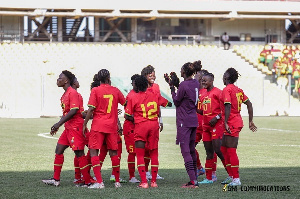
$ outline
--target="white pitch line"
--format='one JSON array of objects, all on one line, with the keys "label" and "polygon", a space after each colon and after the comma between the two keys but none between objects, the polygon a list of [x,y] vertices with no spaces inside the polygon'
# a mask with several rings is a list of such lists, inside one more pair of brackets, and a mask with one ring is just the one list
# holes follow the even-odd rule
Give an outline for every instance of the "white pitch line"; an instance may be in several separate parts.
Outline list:
[{"label": "white pitch line", "polygon": [[300,145],[251,145],[243,144],[239,144],[239,146],[246,147],[263,147],[267,146],[276,147],[300,147]]},{"label": "white pitch line", "polygon": [[49,134],[51,133],[39,133],[38,136],[50,139],[59,139],[56,137],[54,137]]},{"label": "white pitch line", "polygon": [[295,132],[299,133],[300,131],[292,130],[277,129],[270,128],[259,128],[257,129],[268,130],[273,131],[286,132]]}]

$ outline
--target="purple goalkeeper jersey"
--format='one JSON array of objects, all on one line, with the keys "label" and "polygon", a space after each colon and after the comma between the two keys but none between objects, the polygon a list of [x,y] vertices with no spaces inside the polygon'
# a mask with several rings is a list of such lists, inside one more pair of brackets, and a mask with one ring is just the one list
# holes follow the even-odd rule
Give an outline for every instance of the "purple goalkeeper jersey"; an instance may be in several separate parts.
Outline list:
[{"label": "purple goalkeeper jersey", "polygon": [[186,80],[180,83],[177,93],[173,92],[172,91],[172,96],[174,104],[176,107],[176,123],[177,127],[198,127],[198,120],[196,111],[198,100],[198,94],[199,86],[200,86],[198,81],[194,79],[189,79],[191,80]]}]

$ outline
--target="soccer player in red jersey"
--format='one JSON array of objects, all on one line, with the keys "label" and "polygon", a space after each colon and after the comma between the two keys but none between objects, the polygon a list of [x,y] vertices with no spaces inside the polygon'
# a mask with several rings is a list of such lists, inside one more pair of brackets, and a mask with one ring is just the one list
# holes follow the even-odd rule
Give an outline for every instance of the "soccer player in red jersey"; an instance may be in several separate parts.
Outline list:
[{"label": "soccer player in red jersey", "polygon": [[123,95],[120,90],[115,87],[111,86],[110,75],[109,70],[103,69],[98,72],[98,78],[100,81],[100,86],[93,88],[91,92],[88,104],[89,108],[86,117],[84,121],[83,130],[84,131],[89,120],[93,113],[93,121],[91,127],[91,133],[89,139],[89,147],[90,151],[93,170],[96,178],[98,182],[88,187],[91,188],[104,188],[104,185],[101,174],[100,162],[98,154],[105,140],[109,151],[116,180],[115,185],[116,188],[121,187],[119,179],[120,173],[120,160],[117,153],[118,145],[117,141],[118,137],[117,130],[118,132],[118,104],[125,105],[125,99]]},{"label": "soccer player in red jersey", "polygon": [[[126,149],[128,153],[127,163],[128,163],[129,178],[129,182],[135,183],[139,183],[140,181],[135,178],[135,159],[136,155],[135,151],[134,134],[134,123],[131,121],[125,119],[123,126],[123,132],[126,148]],[[134,98],[135,95],[138,91],[134,81],[140,75],[136,74],[131,77],[131,79],[133,88],[128,94],[126,97],[126,101],[129,101],[129,99]]]},{"label": "soccer player in red jersey", "polygon": [[197,169],[196,165],[197,159],[195,150],[196,128],[198,127],[197,108],[199,93],[199,83],[197,80],[193,79],[193,75],[199,71],[200,71],[202,66],[188,62],[183,65],[181,69],[181,76],[185,79],[180,84],[176,94],[175,88],[171,81],[166,78],[167,83],[170,85],[171,92],[174,104],[176,107],[176,119],[177,131],[176,144],[180,145],[182,155],[185,163],[185,167],[190,180],[187,184],[183,185],[182,188],[198,188],[197,175]]},{"label": "soccer player in red jersey", "polygon": [[65,91],[61,98],[61,106],[63,110],[63,115],[60,120],[60,121],[53,125],[50,134],[55,135],[59,128],[64,124],[65,128],[58,141],[55,152],[54,169],[54,174],[52,179],[46,180],[41,180],[46,184],[57,186],[61,185],[60,184],[60,175],[64,160],[64,156],[63,154],[66,148],[71,147],[78,159],[81,172],[83,174],[85,185],[89,186],[91,184],[90,177],[88,170],[88,162],[84,153],[84,149],[85,145],[84,141],[84,137],[82,133],[83,119],[80,110],[82,109],[78,92],[70,86],[74,83],[73,82],[75,77],[70,71],[64,70],[59,76],[57,80],[57,86],[62,87]]},{"label": "soccer player in red jersey", "polygon": [[[81,179],[81,173],[78,158],[75,154],[74,160],[75,176],[73,183],[74,182],[76,184],[83,184],[85,180]],[[74,80],[72,85],[71,85],[73,89],[77,90],[80,86],[80,85],[76,77],[74,77]],[[90,173],[91,164],[91,160],[89,151],[88,150],[86,157],[86,158],[88,162],[88,173]],[[79,95],[80,104],[81,110],[79,111],[83,114],[84,114],[83,99],[80,93],[78,93]],[[88,140],[89,132],[86,134],[85,141],[85,145],[89,144],[88,143]],[[91,182],[93,183],[95,182],[91,177]]]},{"label": "soccer player in red jersey", "polygon": [[243,90],[234,85],[240,74],[233,68],[228,68],[223,76],[223,80],[225,87],[222,92],[222,95],[220,99],[221,110],[222,112],[222,119],[224,118],[225,133],[223,137],[221,150],[225,158],[226,166],[229,177],[224,180],[221,184],[228,184],[228,186],[237,186],[241,184],[239,177],[239,160],[236,152],[238,144],[239,134],[243,127],[243,122],[242,118],[240,114],[241,108],[242,103],[246,104],[248,110],[249,120],[249,129],[254,132],[258,130],[253,121],[253,109],[252,104],[249,99],[244,93]]},{"label": "soccer player in red jersey", "polygon": [[[197,158],[197,176],[199,176],[205,174],[205,169],[202,167],[200,159],[199,154],[196,148],[197,144],[201,141],[202,137],[203,130],[202,125],[202,120],[203,116],[199,113],[197,112],[198,122],[198,126],[196,131],[195,150]],[[199,91],[199,98],[197,108],[197,110],[200,110],[201,108],[201,103],[200,98],[201,100],[201,95],[207,90],[205,89],[204,89],[201,82],[202,80],[203,75],[208,73],[208,71],[206,70],[201,70],[196,73],[194,77],[199,83],[200,84]],[[200,64],[201,66],[201,61],[197,61],[193,63],[196,64]]]},{"label": "soccer player in red jersey", "polygon": [[[149,65],[142,69],[141,74],[143,76],[148,80],[148,89],[152,89],[151,90],[158,95],[161,95],[159,85],[153,82],[156,80],[155,69],[153,66]],[[149,151],[147,150],[146,149],[145,156],[145,163],[146,175],[148,180],[151,180],[152,176],[148,170],[148,168],[150,161]],[[161,115],[160,107],[158,107],[159,111],[159,117],[160,133],[163,129],[163,121]],[[165,179],[158,174],[157,174],[157,179]]]},{"label": "soccer player in red jersey", "polygon": [[214,182],[212,178],[212,174],[215,160],[214,159],[214,152],[220,158],[225,168],[225,161],[222,153],[220,148],[223,134],[224,130],[224,125],[221,119],[220,96],[222,91],[213,85],[214,77],[213,73],[208,73],[203,76],[202,80],[202,84],[206,91],[201,97],[201,109],[203,116],[203,122],[202,120],[203,128],[203,133],[202,137],[207,156],[206,159],[205,169],[206,171],[206,179],[198,183],[203,184],[209,184]]},{"label": "soccer player in red jersey", "polygon": [[151,160],[151,173],[152,171],[151,187],[157,187],[156,181],[158,169],[159,162],[158,161],[158,152],[159,130],[158,116],[159,112],[158,107],[161,106],[171,106],[172,104],[162,97],[158,95],[151,90],[147,89],[148,85],[147,79],[143,76],[140,76],[135,79],[135,83],[138,89],[139,93],[136,93],[133,98],[129,98],[126,106],[125,113],[125,118],[128,120],[134,121],[134,131],[135,147],[137,159],[138,170],[141,178],[141,184],[137,187],[144,188],[148,188],[148,184],[146,176],[144,157],[145,157],[145,148],[148,148]]}]

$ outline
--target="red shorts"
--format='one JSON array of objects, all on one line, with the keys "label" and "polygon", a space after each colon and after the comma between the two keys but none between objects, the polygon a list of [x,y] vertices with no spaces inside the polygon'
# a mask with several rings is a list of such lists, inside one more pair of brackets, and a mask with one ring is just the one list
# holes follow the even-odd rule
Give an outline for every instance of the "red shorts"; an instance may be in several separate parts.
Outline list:
[{"label": "red shorts", "polygon": [[58,141],[58,144],[69,146],[71,147],[73,151],[78,150],[84,150],[85,144],[85,138],[83,135],[82,131],[82,127],[77,127],[79,128],[69,129],[65,129],[61,135]]},{"label": "red shorts", "polygon": [[202,138],[203,142],[206,141],[211,141],[217,139],[222,139],[222,138],[224,131],[224,124],[221,122],[217,122],[217,123],[214,127],[208,126],[203,126],[203,131]]},{"label": "red shorts", "polygon": [[107,133],[96,131],[95,132],[92,128],[90,133],[89,140],[89,148],[92,149],[101,149],[102,146],[104,142],[107,144],[107,148],[113,150],[117,150],[118,148],[118,139],[119,135],[116,133]]},{"label": "red shorts", "polygon": [[235,127],[231,125],[229,125],[229,128],[231,132],[231,134],[227,133],[226,129],[225,131],[224,129],[224,135],[226,135],[234,137],[239,137],[239,134],[243,127]]},{"label": "red shorts", "polygon": [[149,120],[149,121],[142,122],[137,124],[135,124],[134,135],[134,141],[142,141],[146,142],[146,144],[145,148],[149,149],[150,150],[156,149],[158,148],[159,134],[159,125],[158,121],[154,120],[156,121]]}]

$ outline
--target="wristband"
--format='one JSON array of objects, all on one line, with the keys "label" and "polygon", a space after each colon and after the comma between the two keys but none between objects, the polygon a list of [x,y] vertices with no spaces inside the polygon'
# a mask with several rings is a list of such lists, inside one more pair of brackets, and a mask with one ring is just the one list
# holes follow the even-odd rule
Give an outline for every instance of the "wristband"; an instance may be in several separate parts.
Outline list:
[{"label": "wristband", "polygon": [[216,117],[217,121],[218,120],[221,118],[218,114]]},{"label": "wristband", "polygon": [[160,124],[163,123],[162,117],[159,117],[159,122]]}]

